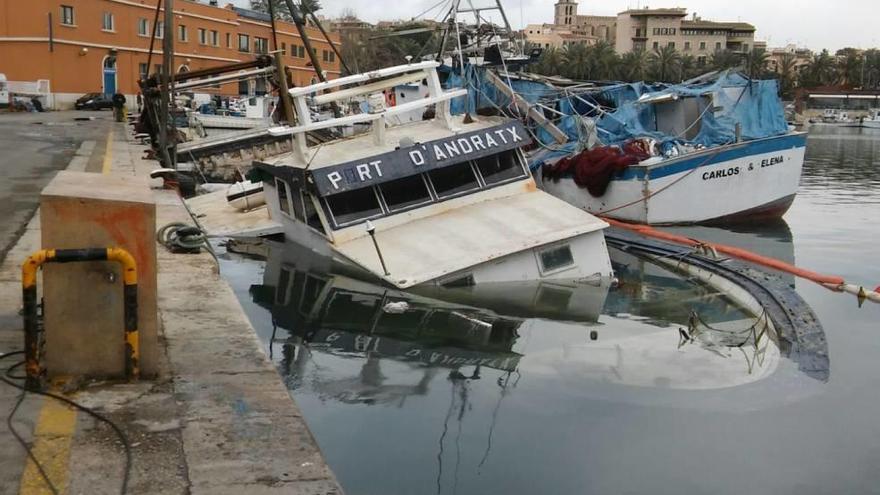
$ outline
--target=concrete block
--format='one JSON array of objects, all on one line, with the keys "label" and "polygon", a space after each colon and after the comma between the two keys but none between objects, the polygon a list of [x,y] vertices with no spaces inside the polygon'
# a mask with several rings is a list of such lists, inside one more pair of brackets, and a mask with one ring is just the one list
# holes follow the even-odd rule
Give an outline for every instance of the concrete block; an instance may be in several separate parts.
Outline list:
[{"label": "concrete block", "polygon": [[[155,231],[156,227],[156,203],[147,179],[133,177],[62,171],[43,191],[41,197],[41,220],[42,248],[59,249],[118,247],[128,250],[136,259],[138,274],[138,327],[140,335],[141,375],[147,377],[157,374],[158,360],[157,276]],[[123,285],[120,266],[112,262],[86,262],[65,264],[46,264],[43,270],[43,284],[46,343],[45,365],[50,376],[67,375],[98,377],[124,377]]]}]

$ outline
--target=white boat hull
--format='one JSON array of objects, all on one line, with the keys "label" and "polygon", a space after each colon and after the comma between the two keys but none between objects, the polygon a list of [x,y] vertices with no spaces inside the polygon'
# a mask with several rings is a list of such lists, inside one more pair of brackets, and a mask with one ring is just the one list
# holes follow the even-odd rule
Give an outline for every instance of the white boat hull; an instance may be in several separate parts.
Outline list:
[{"label": "white boat hull", "polygon": [[196,114],[195,116],[201,123],[204,128],[237,129],[253,129],[263,127],[268,127],[271,123],[269,119],[263,118],[254,118],[201,114]]},{"label": "white boat hull", "polygon": [[[613,273],[603,232],[601,229],[495,257],[487,261],[474,265],[416,284],[404,284],[400,287],[443,285],[456,281],[464,285],[548,280],[593,281],[610,278]],[[276,187],[270,180],[264,183],[266,199],[271,217],[278,220],[282,227],[287,240],[313,251],[318,255],[334,259],[362,273],[382,276],[343,254],[325,237],[312,228],[281,211]],[[555,247],[568,245],[573,261],[567,268],[549,272],[541,272],[539,256],[541,252]]]},{"label": "white boat hull", "polygon": [[571,177],[541,180],[540,187],[555,196],[590,213],[627,221],[648,224],[687,224],[732,221],[740,218],[779,217],[787,211],[798,189],[805,154],[806,138],[805,133],[792,133],[787,135],[712,148],[647,166],[633,166],[612,180],[605,194],[595,198],[584,188],[579,187]]},{"label": "white boat hull", "polygon": [[235,183],[228,187],[226,195],[228,204],[236,209],[244,211],[250,210],[267,204],[262,182],[243,181]]}]

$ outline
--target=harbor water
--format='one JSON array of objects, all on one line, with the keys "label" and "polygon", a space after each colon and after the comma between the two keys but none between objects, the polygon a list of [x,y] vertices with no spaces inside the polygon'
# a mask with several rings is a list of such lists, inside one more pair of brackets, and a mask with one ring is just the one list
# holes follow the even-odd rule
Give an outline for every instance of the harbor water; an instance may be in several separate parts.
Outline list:
[{"label": "harbor water", "polygon": [[[523,285],[499,291],[483,290],[404,294],[359,280],[330,264],[276,244],[266,260],[226,253],[221,265],[346,493],[352,495],[406,493],[470,494],[597,493],[707,494],[777,493],[880,493],[880,395],[876,392],[880,366],[880,306],[869,303],[859,309],[855,297],[831,292],[811,282],[785,278],[812,307],[825,330],[831,364],[823,378],[805,375],[765,336],[741,346],[683,340],[681,332],[694,312],[710,326],[740,330],[754,324],[756,317],[717,291],[631,255],[611,252],[620,283],[569,287]],[[880,130],[814,129],[808,140],[807,158],[798,197],[782,222],[734,227],[679,227],[670,230],[696,238],[736,245],[873,288],[880,282],[876,251],[880,228]]]}]

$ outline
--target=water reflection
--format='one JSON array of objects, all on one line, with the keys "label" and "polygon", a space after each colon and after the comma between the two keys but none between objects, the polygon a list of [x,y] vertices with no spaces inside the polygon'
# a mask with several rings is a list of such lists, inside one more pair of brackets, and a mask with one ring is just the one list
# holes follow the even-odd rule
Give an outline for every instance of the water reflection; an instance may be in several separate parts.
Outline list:
[{"label": "water reflection", "polygon": [[[682,344],[679,328],[687,329],[692,310],[714,327],[743,330],[755,319],[716,291],[637,258],[611,253],[622,280],[619,287],[599,287],[597,298],[524,286],[509,293],[396,293],[361,281],[330,263],[292,253],[249,267],[242,302],[282,371],[330,464],[348,494],[403,493],[787,493],[792,492],[867,493],[879,487],[875,385],[880,353],[876,330],[876,306],[857,310],[854,302],[798,279],[796,286],[816,311],[828,331],[828,347],[835,360],[835,377],[827,382],[810,378],[789,359],[774,357],[775,347],[749,349],[748,361],[736,347],[695,341]],[[869,247],[877,236],[878,171],[868,166],[880,156],[877,145],[846,134],[838,137],[810,136],[803,186],[785,222],[758,227],[738,226],[733,230],[696,227],[678,230],[692,236],[739,246],[818,270],[858,280],[880,280]],[[419,323],[381,324],[387,313],[374,311],[383,297],[407,301],[415,311],[447,310],[493,325],[490,331],[470,320],[451,317],[438,330]],[[530,298],[539,303],[539,315],[529,315],[522,303]],[[452,359],[478,357],[495,363],[494,367]],[[326,314],[315,313],[307,301],[321,299]],[[331,315],[330,294],[344,302]],[[281,263],[290,267],[282,285]],[[447,364],[431,364],[431,352]],[[498,333],[497,321],[512,331]],[[865,201],[848,203],[860,193]],[[361,326],[346,323],[356,316]]]}]

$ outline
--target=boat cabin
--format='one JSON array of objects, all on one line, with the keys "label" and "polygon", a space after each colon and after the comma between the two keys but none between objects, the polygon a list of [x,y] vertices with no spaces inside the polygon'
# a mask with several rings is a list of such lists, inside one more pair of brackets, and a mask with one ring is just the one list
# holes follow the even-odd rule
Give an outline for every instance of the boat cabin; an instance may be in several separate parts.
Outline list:
[{"label": "boat cabin", "polygon": [[[536,189],[521,148],[533,142],[528,130],[517,121],[503,118],[466,118],[449,114],[449,99],[463,95],[464,90],[442,91],[437,80],[435,61],[386,69],[380,74],[351,76],[306,88],[293,88],[298,116],[308,114],[297,127],[272,130],[277,135],[294,135],[295,151],[255,165],[252,179],[263,181],[270,213],[284,228],[286,236],[317,251],[342,257],[401,288],[428,282],[466,284],[560,277],[581,278],[594,275],[610,276],[611,271],[601,231],[607,224]],[[366,85],[311,97],[311,103],[370,92],[372,111],[311,123],[307,95],[318,94],[316,87],[339,86],[372,80]],[[433,89],[425,99],[386,108],[382,88],[422,79]],[[371,131],[310,147],[305,145],[304,131],[366,122],[372,125]],[[389,117],[400,112],[411,112],[418,105],[434,115],[422,121],[389,126]],[[596,232],[586,249],[576,250],[569,239]],[[515,253],[524,259],[512,260]]]}]

